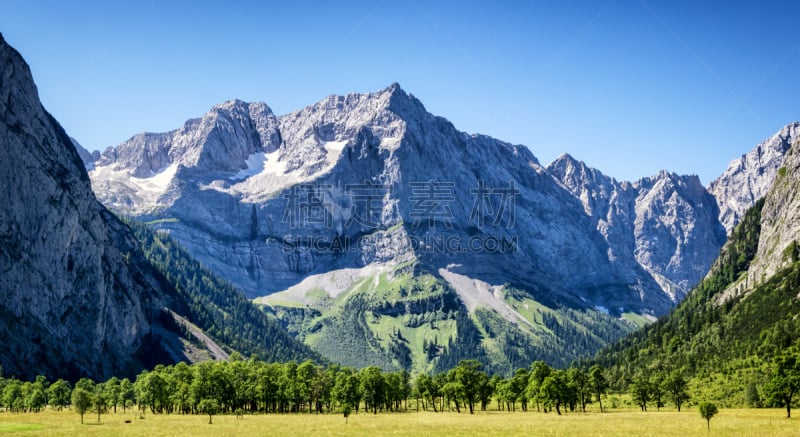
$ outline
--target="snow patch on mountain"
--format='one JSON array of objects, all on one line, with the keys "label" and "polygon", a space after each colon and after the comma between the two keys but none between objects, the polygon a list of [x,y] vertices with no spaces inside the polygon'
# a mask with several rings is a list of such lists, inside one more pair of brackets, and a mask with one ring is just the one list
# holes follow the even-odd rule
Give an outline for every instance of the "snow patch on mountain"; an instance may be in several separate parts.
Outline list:
[{"label": "snow patch on mountain", "polygon": [[162,168],[145,177],[137,177],[132,175],[129,169],[115,169],[109,166],[96,166],[88,172],[92,182],[92,188],[97,192],[114,192],[134,198],[137,204],[148,205],[157,207],[163,204],[162,197],[168,190],[178,171],[178,163],[173,163]]},{"label": "snow patch on mountain", "polygon": [[130,181],[141,189],[141,190],[155,193],[162,194],[166,191],[170,183],[173,179],[178,168],[178,163],[174,163],[157,172],[152,177],[144,178],[130,177]]},{"label": "snow patch on mountain", "polygon": [[217,179],[205,184],[200,184],[200,188],[204,190],[213,190],[239,197],[245,202],[255,203],[273,197],[276,193],[295,185],[311,181],[323,174],[328,173],[336,164],[348,141],[331,141],[320,143],[319,148],[324,151],[324,156],[317,164],[313,170],[303,167],[290,170],[285,151],[279,149],[269,153],[259,152],[249,155],[245,161],[246,167],[227,179],[233,181],[232,185],[222,179]]},{"label": "snow patch on mountain", "polygon": [[242,180],[254,175],[261,173],[264,169],[268,158],[264,152],[257,152],[252,154],[246,159],[245,163],[247,166],[245,169],[241,170],[235,175],[228,177],[232,180]]}]

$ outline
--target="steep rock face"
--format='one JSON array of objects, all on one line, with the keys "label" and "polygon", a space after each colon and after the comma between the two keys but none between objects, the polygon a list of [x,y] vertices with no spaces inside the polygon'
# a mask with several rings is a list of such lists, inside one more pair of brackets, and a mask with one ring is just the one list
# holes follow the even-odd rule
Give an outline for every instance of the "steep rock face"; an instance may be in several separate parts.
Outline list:
[{"label": "steep rock face", "polygon": [[789,264],[796,261],[800,258],[800,250],[798,246],[800,242],[800,143],[796,142],[787,152],[777,172],[772,186],[766,196],[761,215],[761,230],[758,243],[758,250],[748,272],[748,285],[751,287],[764,281]]},{"label": "steep rock face", "polygon": [[708,191],[717,199],[720,210],[720,220],[729,234],[744,212],[752,206],[759,199],[766,195],[772,185],[785,154],[800,138],[800,123],[794,122],[784,127],[774,135],[757,145],[754,149],[731,162],[725,172],[708,186]]},{"label": "steep rock face", "polygon": [[680,301],[692,287],[704,276],[725,241],[725,233],[718,221],[715,199],[705,190],[696,176],[680,176],[663,171],[652,177],[642,179],[633,183],[616,181],[568,155],[563,155],[548,166],[548,171],[578,198],[609,246],[609,257],[645,278],[650,277],[676,302]]},{"label": "steep rock face", "polygon": [[638,193],[636,200],[635,238],[636,242],[635,255],[638,262],[655,277],[659,284],[679,301],[702,279],[717,256],[726,239],[726,234],[718,219],[718,209],[714,198],[705,189],[696,175],[681,176],[663,171],[653,177],[642,179],[633,184]]},{"label": "steep rock face", "polygon": [[[394,84],[381,92],[330,97],[314,105],[277,118],[264,110],[264,123],[253,122],[252,109],[240,112],[251,116],[233,117],[227,111],[266,106],[262,104],[226,103],[169,134],[141,134],[113,149],[105,151],[91,174],[96,195],[110,208],[159,221],[198,258],[254,297],[288,289],[310,275],[379,263],[419,262],[435,272],[441,268],[494,284],[511,283],[538,294],[558,296],[568,304],[610,307],[615,314],[624,311],[664,313],[672,303],[653,280],[641,279],[640,272],[608,258],[609,246],[575,198],[551,177],[527,149],[487,137],[460,133],[447,120],[429,114],[418,100]],[[209,150],[226,150],[227,162],[195,158],[211,154]],[[339,252],[329,248],[340,240],[358,242]],[[237,127],[218,128],[220,120],[236,120]],[[514,242],[510,250],[497,250],[497,243]]]},{"label": "steep rock face", "polygon": [[171,299],[127,228],[97,202],[92,192],[88,175],[72,142],[55,120],[42,107],[28,67],[20,55],[0,37],[0,191],[0,202],[4,206],[0,215],[0,287],[0,360],[4,373],[26,377],[38,374],[67,377],[87,375],[98,378],[129,373],[154,362],[171,360],[164,350],[171,344],[159,345],[156,338],[161,310]]}]

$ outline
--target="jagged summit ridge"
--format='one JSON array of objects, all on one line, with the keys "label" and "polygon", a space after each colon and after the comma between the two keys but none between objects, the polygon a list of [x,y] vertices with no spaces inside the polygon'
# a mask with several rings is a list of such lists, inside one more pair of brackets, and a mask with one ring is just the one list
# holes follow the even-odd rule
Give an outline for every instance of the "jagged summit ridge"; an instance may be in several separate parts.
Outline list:
[{"label": "jagged summit ridge", "polygon": [[182,128],[166,133],[140,133],[117,147],[107,149],[97,162],[98,166],[111,166],[114,170],[123,169],[131,169],[131,176],[141,178],[151,177],[170,165],[179,164],[188,167],[202,165],[221,170],[232,170],[231,163],[256,151],[272,151],[280,145],[280,139],[273,136],[276,124],[275,116],[265,103],[248,103],[235,99],[216,105],[200,118],[192,119],[186,122]]},{"label": "jagged summit ridge", "polygon": [[736,159],[732,160],[723,174],[709,184],[708,189],[718,200],[720,211],[720,219],[729,234],[747,209],[754,205],[756,201],[765,196],[771,187],[785,154],[793,144],[800,140],[800,122],[794,122],[785,126],[776,133],[763,141],[749,152]]},{"label": "jagged summit ridge", "polygon": [[610,257],[634,269],[641,268],[676,302],[680,301],[691,288],[704,276],[725,240],[724,232],[718,223],[715,200],[703,187],[696,175],[682,176],[663,170],[651,177],[646,177],[634,182],[619,182],[565,153],[548,166],[548,170],[583,204],[585,212],[594,220],[596,228],[608,243]]}]

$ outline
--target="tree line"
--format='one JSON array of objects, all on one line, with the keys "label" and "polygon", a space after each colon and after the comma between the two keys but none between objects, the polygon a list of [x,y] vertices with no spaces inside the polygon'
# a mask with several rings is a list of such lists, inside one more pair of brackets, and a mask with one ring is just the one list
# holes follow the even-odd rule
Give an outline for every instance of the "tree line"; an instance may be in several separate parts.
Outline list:
[{"label": "tree line", "polygon": [[155,414],[206,414],[210,408],[220,413],[335,413],[345,409],[372,413],[406,411],[410,400],[417,411],[465,411],[486,410],[494,398],[499,410],[526,411],[533,403],[539,411],[585,410],[587,404],[605,393],[608,387],[602,368],[597,364],[587,371],[577,368],[557,370],[538,360],[529,368],[520,368],[510,377],[486,374],[478,360],[463,360],[450,370],[432,375],[423,373],[414,378],[405,370],[387,372],[373,365],[359,370],[335,365],[320,365],[310,359],[302,362],[268,363],[254,357],[246,360],[236,353],[227,361],[210,361],[194,364],[157,365],[154,369],[142,372],[133,380],[114,377],[101,383],[84,377],[73,385],[62,379],[50,383],[43,375],[29,382],[0,378],[0,407],[9,412],[37,412],[49,405],[57,411],[69,406],[82,414],[91,411],[101,414],[109,410],[127,410],[134,407]]},{"label": "tree line", "polygon": [[[357,370],[336,365],[324,366],[309,360],[303,362],[267,363],[255,357],[246,360],[234,353],[229,361],[210,361],[194,364],[157,365],[154,369],[142,372],[133,380],[113,377],[101,383],[84,377],[73,385],[62,379],[52,382],[41,376],[32,381],[0,378],[0,406],[6,412],[39,412],[47,406],[59,410],[69,407],[83,416],[88,412],[99,414],[136,407],[140,414],[207,414],[219,414],[332,413],[365,411],[369,413],[407,411],[410,400],[415,411],[450,411],[474,413],[476,409],[487,410],[494,399],[497,410],[516,411],[566,412],[585,411],[588,404],[598,402],[600,411],[605,411],[602,400],[609,389],[606,370],[597,363],[588,368],[576,366],[565,369],[554,369],[542,361],[536,361],[528,368],[519,368],[510,376],[488,375],[477,360],[463,360],[449,371],[433,374],[421,373],[414,378],[405,370],[387,372],[373,366]],[[632,400],[645,412],[650,405],[659,409],[670,401],[679,409],[689,400],[686,379],[678,372],[637,375],[628,386]],[[789,416],[794,396],[800,388],[800,356],[789,355],[779,360],[768,388],[778,404],[786,407]]]}]

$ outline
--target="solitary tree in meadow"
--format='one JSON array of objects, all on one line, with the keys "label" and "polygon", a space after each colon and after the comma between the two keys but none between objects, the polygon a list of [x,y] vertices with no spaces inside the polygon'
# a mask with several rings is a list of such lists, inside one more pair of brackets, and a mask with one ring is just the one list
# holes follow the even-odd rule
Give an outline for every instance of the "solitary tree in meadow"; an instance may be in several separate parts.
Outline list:
[{"label": "solitary tree in meadow", "polygon": [[705,401],[699,404],[699,411],[703,419],[707,420],[707,429],[711,430],[710,429],[710,420],[718,413],[718,409],[716,405],[710,402]]},{"label": "solitary tree in meadow", "polygon": [[205,398],[199,402],[198,406],[198,410],[203,413],[209,415],[209,424],[212,424],[212,416],[218,413],[219,406],[217,400],[213,399]]}]

